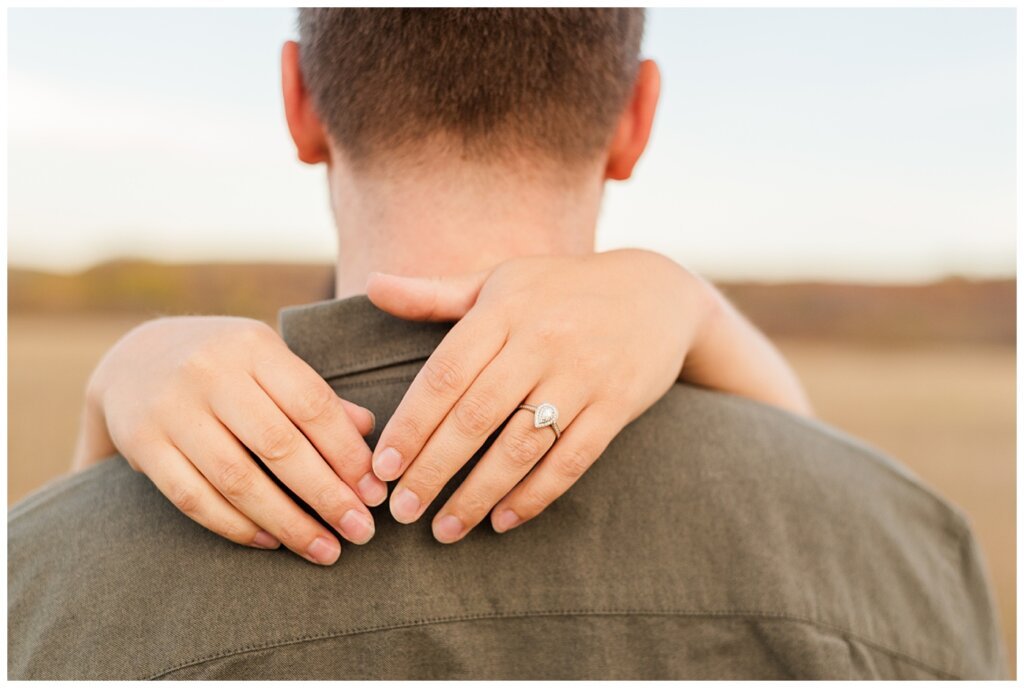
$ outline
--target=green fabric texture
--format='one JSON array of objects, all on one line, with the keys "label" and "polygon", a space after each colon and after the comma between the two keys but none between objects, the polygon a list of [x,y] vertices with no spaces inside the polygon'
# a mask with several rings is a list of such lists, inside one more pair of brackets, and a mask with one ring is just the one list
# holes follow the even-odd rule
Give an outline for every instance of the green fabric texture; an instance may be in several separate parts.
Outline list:
[{"label": "green fabric texture", "polygon": [[[752,678],[1005,678],[1005,663],[979,549],[962,515],[891,460],[826,426],[741,398],[675,385],[661,400],[624,430],[579,482],[537,519],[501,536],[483,524],[454,546],[438,544],[430,533],[430,519],[477,459],[470,462],[415,525],[394,523],[385,505],[374,509],[377,534],[366,546],[347,545],[335,566],[317,567],[286,551],[260,551],[237,546],[204,530],[177,511],[119,456],[48,486],[10,510],[8,525],[8,670],[10,679],[359,678]],[[362,297],[286,310],[281,318],[285,340],[346,398],[372,409],[381,428],[447,327],[403,322],[378,311]]]}]

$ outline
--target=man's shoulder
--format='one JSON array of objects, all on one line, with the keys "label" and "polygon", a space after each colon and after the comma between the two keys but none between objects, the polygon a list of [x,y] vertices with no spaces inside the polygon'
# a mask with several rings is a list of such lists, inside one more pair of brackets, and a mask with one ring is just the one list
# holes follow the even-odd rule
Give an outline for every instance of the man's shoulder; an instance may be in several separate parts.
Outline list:
[{"label": "man's shoulder", "polygon": [[[621,432],[602,461],[631,456],[636,471],[644,471],[653,500],[680,500],[690,504],[677,531],[731,583],[721,588],[725,595],[717,604],[801,618],[843,630],[847,637],[867,639],[876,646],[917,660],[950,676],[998,675],[1003,669],[1000,643],[986,574],[979,548],[965,515],[901,464],[877,449],[826,424],[743,398],[677,383],[657,404]],[[745,574],[734,576],[727,567],[741,567]]]},{"label": "man's shoulder", "polygon": [[[101,530],[120,527],[122,523],[132,520],[138,508],[159,508],[160,496],[143,475],[132,470],[122,457],[115,455],[87,469],[54,479],[13,506],[8,513],[8,541],[22,545],[21,540],[35,538],[37,533],[71,523],[83,528],[86,524]],[[84,541],[92,540],[90,535]]]},{"label": "man's shoulder", "polygon": [[[623,430],[605,453],[661,459],[647,469],[663,467],[683,473],[713,473],[735,479],[756,480],[764,486],[773,481],[783,482],[796,492],[807,483],[790,482],[797,472],[853,490],[858,485],[848,481],[850,471],[891,485],[927,505],[954,536],[970,530],[965,516],[955,505],[944,499],[901,464],[878,449],[827,424],[736,396],[677,383],[650,409]],[[11,508],[8,514],[9,537],[16,537],[25,529],[49,527],[48,522],[81,517],[83,511],[109,519],[133,521],[135,508],[173,510],[144,476],[130,469],[122,457],[115,456],[87,470],[63,476],[37,490]]]},{"label": "man's shoulder", "polygon": [[876,490],[896,491],[928,511],[933,518],[932,524],[942,524],[950,534],[958,537],[970,529],[962,511],[927,485],[904,465],[873,446],[817,419],[798,416],[787,411],[742,397],[676,383],[661,400],[620,435],[620,441],[640,444],[647,451],[681,454],[682,458],[676,464],[680,470],[711,471],[748,480],[756,480],[765,488],[774,485],[796,493],[808,488],[840,487],[843,492],[855,493],[863,487],[866,493],[856,495],[858,499],[883,496]]},{"label": "man's shoulder", "polygon": [[121,457],[112,457],[112,460],[105,460],[87,469],[57,477],[29,494],[8,510],[8,529],[23,524],[29,525],[36,519],[32,515],[37,512],[48,517],[52,512],[55,517],[60,517],[54,511],[67,503],[67,495],[78,496],[92,492],[103,486],[109,485],[108,479],[127,479],[133,471],[124,472],[122,468],[127,468],[127,464],[118,467],[119,460],[113,460]]},{"label": "man's shoulder", "polygon": [[401,526],[377,509],[378,533],[366,547],[346,548],[338,565],[323,570],[284,552],[265,552],[232,545],[186,519],[120,457],[46,487],[9,513],[9,671],[12,676],[143,677],[161,675],[254,648],[290,646],[317,638],[475,619],[541,618],[586,615],[643,615],[684,619],[780,619],[917,664],[938,675],[980,675],[992,662],[985,648],[999,648],[971,535],[958,512],[893,461],[830,428],[744,399],[676,385],[652,408],[625,428],[579,482],[539,517],[502,536],[480,527],[455,546],[438,545],[429,534],[430,510],[417,525]]}]

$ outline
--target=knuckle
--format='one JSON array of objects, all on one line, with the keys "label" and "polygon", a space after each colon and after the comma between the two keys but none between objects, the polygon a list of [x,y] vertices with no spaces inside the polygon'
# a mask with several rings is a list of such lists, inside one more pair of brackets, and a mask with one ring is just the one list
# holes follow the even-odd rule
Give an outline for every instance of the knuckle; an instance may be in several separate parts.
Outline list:
[{"label": "knuckle", "polygon": [[578,448],[567,449],[558,456],[554,462],[554,465],[561,476],[570,480],[575,480],[582,476],[590,467],[593,462],[590,453]]},{"label": "knuckle", "polygon": [[183,486],[177,486],[172,491],[170,498],[173,505],[181,512],[191,517],[195,517],[200,512],[200,496],[193,490]]},{"label": "knuckle", "polygon": [[314,510],[323,515],[336,511],[343,502],[343,496],[337,485],[325,484],[317,487],[313,492],[308,503]]},{"label": "knuckle", "polygon": [[236,543],[247,543],[251,541],[255,533],[250,527],[234,520],[223,523],[218,526],[218,531],[221,536]]},{"label": "knuckle", "polygon": [[502,446],[503,451],[512,465],[517,468],[533,465],[542,455],[546,448],[545,437],[533,427],[524,425],[510,428],[506,431]]},{"label": "knuckle", "polygon": [[463,434],[470,437],[476,437],[488,434],[494,424],[495,415],[492,403],[480,395],[474,395],[466,397],[459,401],[454,410],[453,419],[458,430]]},{"label": "knuckle", "polygon": [[541,344],[552,344],[555,339],[556,339],[557,335],[555,328],[549,325],[539,326],[534,332],[533,335]]},{"label": "knuckle", "polygon": [[272,327],[262,321],[246,319],[237,324],[237,330],[235,336],[238,342],[242,344],[254,346],[261,344],[267,341],[269,336],[276,334]]},{"label": "knuckle", "polygon": [[487,514],[494,505],[494,500],[488,498],[485,494],[475,490],[470,490],[459,497],[458,501],[453,510],[457,513],[464,515],[463,520],[468,524],[478,522],[483,516]]},{"label": "knuckle", "polygon": [[534,330],[533,335],[541,344],[550,345],[554,345],[564,338],[569,332],[569,319],[558,319],[539,324]]},{"label": "knuckle", "polygon": [[445,396],[461,390],[463,375],[458,365],[450,359],[431,357],[423,367],[424,380],[431,391]]},{"label": "knuckle", "polygon": [[190,353],[180,364],[180,373],[186,380],[201,381],[206,381],[216,376],[219,368],[215,352],[209,347],[202,347]]},{"label": "knuckle", "polygon": [[238,500],[250,494],[255,484],[255,478],[252,468],[238,462],[228,462],[222,469],[219,478],[219,485],[222,492],[229,500]]},{"label": "knuckle", "polygon": [[426,434],[420,421],[414,416],[407,412],[394,415],[388,422],[386,428],[389,438],[388,442],[392,445],[400,448],[399,443],[407,445],[413,445],[425,438]]},{"label": "knuckle", "polygon": [[124,448],[122,453],[130,463],[139,463],[138,458],[147,456],[154,448],[157,438],[151,427],[143,423],[127,423],[123,424],[111,424],[110,428],[112,437],[115,441],[118,447]]},{"label": "knuckle", "polygon": [[360,439],[353,439],[349,441],[346,440],[338,450],[336,457],[332,451],[333,458],[327,461],[338,471],[343,471],[346,475],[351,474],[358,478],[371,469],[371,463],[372,453],[367,444]]},{"label": "knuckle", "polygon": [[425,498],[428,494],[433,494],[446,484],[449,477],[448,472],[444,466],[437,462],[416,462],[409,473],[409,485],[421,498]]},{"label": "knuckle", "polygon": [[187,395],[187,388],[181,384],[179,380],[175,379],[159,385],[159,388],[150,393],[144,401],[146,409],[154,415],[158,413],[167,413],[174,409],[179,408],[183,397]]},{"label": "knuckle", "polygon": [[532,517],[544,510],[550,501],[546,492],[534,485],[532,486],[528,485],[523,488],[516,501],[515,510],[521,517]]},{"label": "knuckle", "polygon": [[304,550],[315,538],[315,534],[310,534],[306,523],[298,519],[291,518],[283,520],[278,524],[276,537],[283,543],[291,548]]},{"label": "knuckle", "polygon": [[297,447],[297,435],[294,429],[282,423],[274,423],[267,426],[261,431],[258,446],[260,456],[268,461],[274,462],[279,461],[293,455]]},{"label": "knuckle", "polygon": [[314,385],[304,390],[300,395],[294,412],[297,421],[305,423],[331,420],[340,402],[339,396],[325,383]]},{"label": "knuckle", "polygon": [[492,286],[502,288],[502,297],[512,303],[521,304],[529,303],[534,291],[537,280],[544,275],[547,261],[535,256],[515,257],[507,260],[494,269],[485,284],[485,288]]}]

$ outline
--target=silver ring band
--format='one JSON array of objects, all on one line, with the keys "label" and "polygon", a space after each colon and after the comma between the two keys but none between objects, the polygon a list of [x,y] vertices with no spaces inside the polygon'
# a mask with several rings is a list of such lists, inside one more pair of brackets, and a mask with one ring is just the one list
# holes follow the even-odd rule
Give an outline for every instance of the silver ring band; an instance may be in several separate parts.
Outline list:
[{"label": "silver ring band", "polygon": [[557,424],[558,414],[557,408],[552,404],[545,402],[537,406],[524,403],[519,405],[516,410],[527,410],[534,413],[534,428],[550,427],[554,432],[556,441],[560,438],[561,432]]}]

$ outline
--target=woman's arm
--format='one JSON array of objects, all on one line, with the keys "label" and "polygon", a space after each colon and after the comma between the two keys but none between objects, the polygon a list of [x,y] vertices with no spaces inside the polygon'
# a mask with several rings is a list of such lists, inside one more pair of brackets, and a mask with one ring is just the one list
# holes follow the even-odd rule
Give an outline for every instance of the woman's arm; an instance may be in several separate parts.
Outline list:
[{"label": "woman's arm", "polygon": [[685,358],[679,378],[681,381],[743,396],[782,408],[798,415],[812,416],[812,408],[796,375],[777,349],[763,333],[754,326],[714,287],[690,272],[689,279],[695,281],[694,289],[704,292],[708,303],[703,321]]},{"label": "woman's arm", "polygon": [[77,438],[72,461],[72,471],[82,470],[118,452],[107,431],[103,412],[101,406],[93,393],[93,385],[89,384],[86,390],[85,399],[80,417],[79,433]]}]

